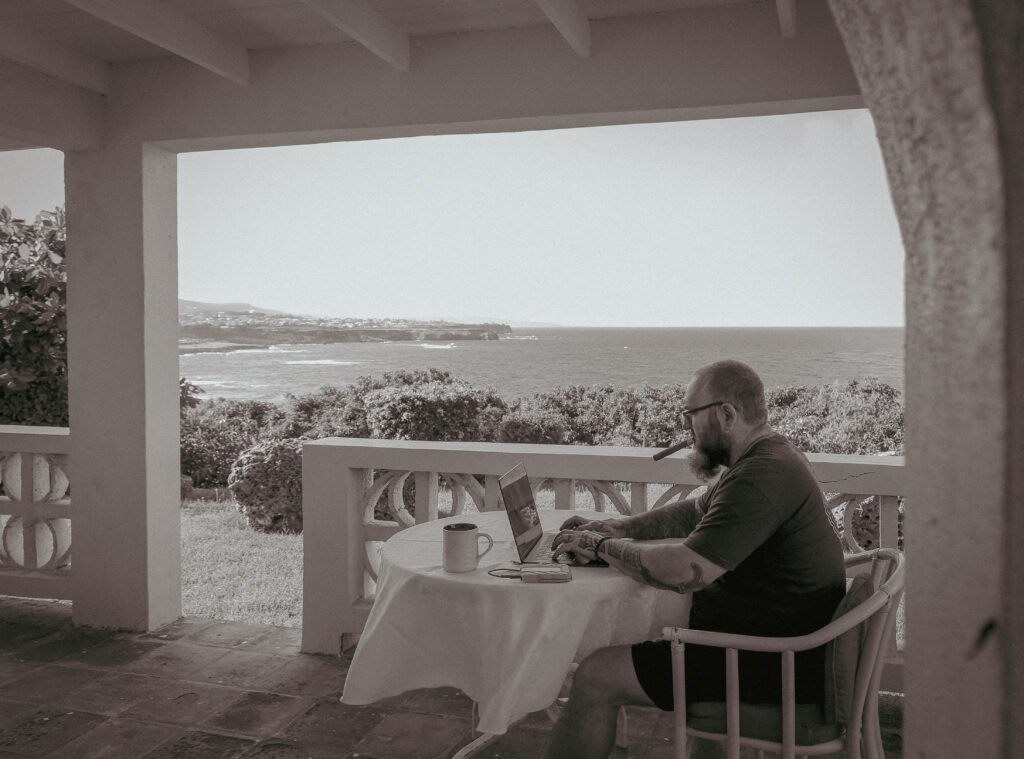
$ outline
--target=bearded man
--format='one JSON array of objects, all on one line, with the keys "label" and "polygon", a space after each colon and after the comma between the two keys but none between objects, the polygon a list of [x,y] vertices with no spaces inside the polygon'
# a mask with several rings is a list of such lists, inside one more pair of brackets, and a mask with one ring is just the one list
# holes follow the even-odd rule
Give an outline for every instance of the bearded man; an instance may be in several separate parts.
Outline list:
[{"label": "bearded man", "polygon": [[[690,466],[706,479],[718,475],[705,492],[652,511],[622,519],[588,521],[573,516],[555,539],[556,554],[573,553],[578,561],[601,559],[642,583],[693,595],[689,628],[778,638],[808,634],[828,623],[845,592],[844,560],[838,534],[825,506],[823,494],[803,454],[768,426],[763,384],[752,368],[738,361],[722,361],[700,368],[687,386],[684,425],[695,437]],[[641,705],[673,710],[670,644],[661,640],[601,649],[583,660],[575,676],[566,711],[555,727],[545,756],[549,759],[594,759],[608,756],[613,744],[617,712],[621,705]],[[725,666],[723,650],[688,645],[686,655],[687,702],[725,701]],[[780,655],[740,652],[740,700],[753,703],[780,703],[781,694]],[[796,693],[798,703],[824,703],[824,651],[817,649],[796,654]]]}]

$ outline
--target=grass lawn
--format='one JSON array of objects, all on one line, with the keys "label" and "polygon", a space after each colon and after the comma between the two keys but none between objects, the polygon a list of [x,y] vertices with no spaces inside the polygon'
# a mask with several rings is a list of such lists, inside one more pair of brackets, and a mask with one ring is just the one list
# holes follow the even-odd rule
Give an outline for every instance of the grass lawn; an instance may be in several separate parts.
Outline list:
[{"label": "grass lawn", "polygon": [[185,616],[283,626],[300,627],[302,611],[302,535],[267,535],[247,528],[233,501],[200,501],[183,501],[181,509],[182,553],[182,607]]}]

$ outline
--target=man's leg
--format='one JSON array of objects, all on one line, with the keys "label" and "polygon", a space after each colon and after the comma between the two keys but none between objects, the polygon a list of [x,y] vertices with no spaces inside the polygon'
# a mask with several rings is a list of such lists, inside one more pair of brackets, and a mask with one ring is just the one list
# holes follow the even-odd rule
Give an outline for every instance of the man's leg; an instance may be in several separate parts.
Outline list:
[{"label": "man's leg", "polygon": [[551,740],[544,755],[545,759],[604,759],[611,752],[614,741],[618,708],[624,705],[654,706],[637,679],[632,662],[631,645],[602,648],[584,659],[575,673],[566,710],[553,729]]}]

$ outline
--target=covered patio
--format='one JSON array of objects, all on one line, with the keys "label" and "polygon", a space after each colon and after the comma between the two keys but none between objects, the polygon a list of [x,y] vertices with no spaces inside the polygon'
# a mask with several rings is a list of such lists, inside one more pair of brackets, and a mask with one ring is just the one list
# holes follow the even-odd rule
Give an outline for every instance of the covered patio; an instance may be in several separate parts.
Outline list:
[{"label": "covered patio", "polygon": [[[22,551],[0,569],[0,595],[71,601],[70,606],[0,599],[7,631],[34,629],[40,638],[4,636],[4,692],[32,693],[27,704],[57,704],[84,670],[60,651],[168,646],[159,635],[189,637],[199,649],[222,626],[180,619],[176,156],[183,152],[423,135],[525,130],[755,115],[867,106],[873,114],[906,249],[906,462],[900,462],[899,488],[853,492],[905,497],[908,562],[905,755],[1013,757],[1024,753],[1024,623],[1021,561],[1024,448],[1024,107],[1018,83],[1024,79],[1024,10],[1016,0],[776,0],[521,0],[451,3],[429,0],[217,1],[1,0],[0,16],[0,148],[52,147],[66,154],[70,429],[0,428],[0,453],[20,453],[20,482],[34,482],[37,454],[50,478],[66,470],[71,498],[29,488],[2,513],[23,517]],[[256,632],[256,649],[229,652],[315,663],[337,675],[345,659],[295,653],[295,633]],[[373,462],[341,462],[351,490],[362,468],[393,466],[421,473],[444,471],[430,452],[381,452]],[[339,655],[349,622],[338,616],[304,632],[304,651]],[[339,589],[332,582],[345,567],[306,558],[305,607]],[[337,525],[354,518],[354,489],[324,514]],[[334,483],[307,471],[307,491],[325,503]],[[583,455],[560,470],[565,480],[594,478]],[[295,737],[296,722],[282,723],[259,740]],[[373,725],[344,717],[370,740],[387,715]],[[643,756],[662,756],[653,725]],[[643,472],[627,466],[616,480],[645,481]],[[70,519],[74,545],[51,527]],[[326,694],[259,692],[312,700]],[[395,755],[354,742],[350,751]],[[259,756],[296,756],[287,745]],[[25,615],[44,619],[39,627],[21,627]],[[431,710],[398,709],[403,715],[438,715]],[[345,596],[358,621],[359,597]],[[244,707],[260,715],[259,699]]]}]

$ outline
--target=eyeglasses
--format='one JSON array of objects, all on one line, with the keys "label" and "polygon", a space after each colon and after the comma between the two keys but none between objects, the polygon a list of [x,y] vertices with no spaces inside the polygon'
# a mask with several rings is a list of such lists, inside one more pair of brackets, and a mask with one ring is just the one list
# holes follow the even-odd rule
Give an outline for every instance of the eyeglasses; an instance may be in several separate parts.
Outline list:
[{"label": "eyeglasses", "polygon": [[689,421],[692,415],[698,412],[715,406],[724,405],[726,401],[718,401],[710,403],[691,409],[683,409],[681,413],[683,417]]}]

